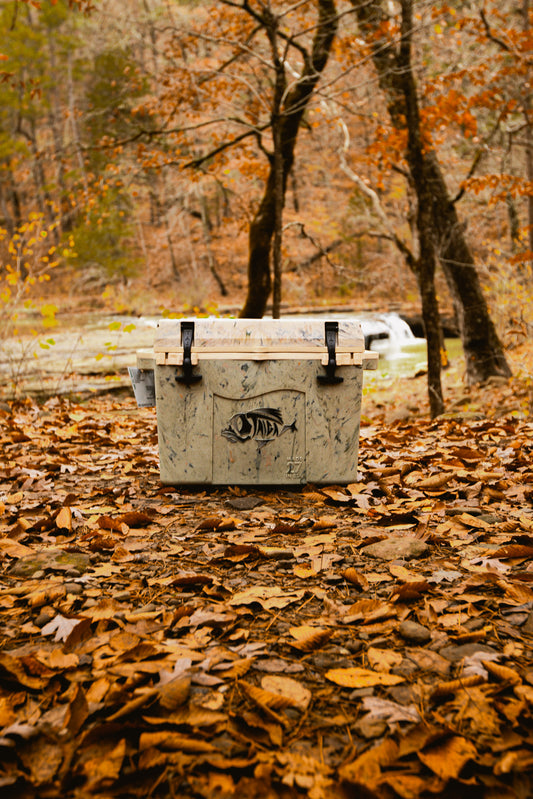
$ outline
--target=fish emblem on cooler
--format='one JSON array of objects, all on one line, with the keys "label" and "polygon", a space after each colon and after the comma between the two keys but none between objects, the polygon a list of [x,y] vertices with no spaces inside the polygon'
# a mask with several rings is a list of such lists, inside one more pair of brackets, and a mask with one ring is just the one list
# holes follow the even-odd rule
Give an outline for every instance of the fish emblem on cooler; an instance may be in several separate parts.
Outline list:
[{"label": "fish emblem on cooler", "polygon": [[260,408],[253,410],[235,414],[230,419],[226,428],[222,430],[222,436],[234,442],[242,442],[255,439],[260,448],[271,441],[288,431],[296,431],[296,419],[290,424],[285,424],[280,410],[273,408]]}]

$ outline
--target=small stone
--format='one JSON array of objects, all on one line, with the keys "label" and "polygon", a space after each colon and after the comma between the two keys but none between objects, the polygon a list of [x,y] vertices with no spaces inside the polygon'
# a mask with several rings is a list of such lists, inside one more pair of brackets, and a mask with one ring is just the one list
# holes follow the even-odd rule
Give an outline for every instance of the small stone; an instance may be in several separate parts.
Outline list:
[{"label": "small stone", "polygon": [[479,507],[475,506],[470,506],[462,505],[458,507],[450,507],[446,508],[445,513],[449,516],[453,516],[467,514],[471,516],[480,516],[483,511]]},{"label": "small stone", "polygon": [[381,720],[364,717],[354,724],[354,729],[356,733],[367,740],[371,740],[383,736],[387,731],[388,727],[387,723]]},{"label": "small stone", "polygon": [[344,577],[342,575],[332,572],[326,572],[323,576],[323,581],[329,584],[336,584],[344,581]]},{"label": "small stone", "polygon": [[401,637],[405,640],[421,644],[429,642],[431,639],[431,634],[429,629],[418,623],[410,620],[404,620],[400,625],[398,631]]},{"label": "small stone", "polygon": [[81,595],[83,592],[83,586],[78,583],[72,582],[68,582],[64,584],[67,594],[77,595]]},{"label": "small stone", "polygon": [[346,649],[352,654],[356,654],[360,652],[363,647],[363,642],[360,640],[354,639],[356,640],[351,640],[346,643]]},{"label": "small stone", "polygon": [[[421,691],[416,683],[412,685],[407,683],[403,683],[401,684],[389,687],[387,692],[389,697],[396,703],[407,707],[412,706],[413,700],[420,698]],[[396,673],[393,668],[391,673]]]},{"label": "small stone", "polygon": [[374,687],[365,687],[363,688],[354,689],[354,690],[350,692],[349,697],[350,701],[361,698],[374,696]]},{"label": "small stone", "polygon": [[79,576],[86,571],[89,563],[89,557],[83,553],[65,551],[57,548],[48,548],[18,560],[10,570],[11,574],[22,577],[31,577],[44,576],[45,571],[60,571],[65,573],[69,573],[69,576]]},{"label": "small stone", "polygon": [[363,554],[386,561],[392,561],[401,559],[408,560],[425,556],[429,551],[428,545],[424,542],[410,536],[404,536],[400,537],[390,537],[366,546],[361,550]]},{"label": "small stone", "polygon": [[465,629],[472,632],[482,629],[485,625],[486,621],[483,618],[480,617],[476,618],[472,618],[467,620],[464,624]]},{"label": "small stone", "polygon": [[530,612],[526,620],[522,626],[520,631],[524,632],[529,635],[533,635],[533,611],[531,612]]},{"label": "small stone", "polygon": [[350,668],[353,664],[352,658],[348,658],[337,653],[318,653],[311,658],[310,661],[315,668],[320,671],[324,671],[329,669],[344,668]]},{"label": "small stone", "polygon": [[151,602],[144,605],[133,611],[132,615],[135,615],[147,613],[151,613],[157,610],[158,608],[156,604]]},{"label": "small stone", "polygon": [[253,509],[259,505],[263,504],[264,500],[256,496],[249,495],[251,496],[238,497],[227,500],[226,505],[238,510],[249,510]]},{"label": "small stone", "polygon": [[505,520],[501,516],[491,513],[484,513],[479,515],[479,520],[486,523],[495,525],[500,523]]},{"label": "small stone", "polygon": [[42,608],[40,612],[34,621],[35,626],[39,628],[43,628],[47,624],[55,618],[56,612],[52,607],[47,606]]},{"label": "small stone", "polygon": [[68,568],[65,572],[65,576],[68,577],[73,578],[80,577],[82,573],[76,568]]},{"label": "small stone", "polygon": [[445,646],[438,651],[440,655],[453,662],[457,662],[467,657],[471,657],[478,653],[487,653],[496,654],[497,650],[490,646],[477,642],[472,642],[466,644],[454,646]]}]

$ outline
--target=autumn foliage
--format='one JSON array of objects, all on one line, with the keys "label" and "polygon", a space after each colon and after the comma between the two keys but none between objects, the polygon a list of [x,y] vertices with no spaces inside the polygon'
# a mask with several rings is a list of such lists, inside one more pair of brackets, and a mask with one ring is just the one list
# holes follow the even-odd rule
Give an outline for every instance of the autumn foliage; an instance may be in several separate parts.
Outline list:
[{"label": "autumn foliage", "polygon": [[[6,3],[2,6],[3,56],[0,205],[3,224],[9,235],[35,212],[45,213],[47,224],[56,224],[57,237],[74,235],[79,259],[62,259],[53,284],[69,281],[84,293],[89,279],[93,296],[109,282],[135,281],[127,301],[134,304],[147,281],[176,305],[206,305],[208,301],[242,303],[247,281],[247,231],[261,200],[274,149],[271,114],[275,88],[275,65],[265,28],[258,22],[263,5],[222,3],[190,7],[175,3],[72,3],[48,2]],[[480,9],[437,3],[415,5],[414,47],[425,143],[438,151],[462,218],[469,218],[468,234],[495,314],[503,285],[515,288],[504,301],[511,306],[497,323],[502,328],[520,313],[513,298],[529,275],[531,176],[528,171],[529,97],[525,78],[530,68],[530,19],[491,3]],[[355,174],[377,191],[395,233],[409,242],[414,199],[405,174],[405,133],[390,125],[368,52],[373,39],[358,32],[354,7],[339,7],[336,38],[318,90],[305,111],[283,215],[282,269],[284,302],[311,304],[340,297],[366,303],[382,302],[384,279],[402,302],[412,301],[416,289],[386,231],[379,226],[364,194],[344,177],[338,152],[349,133],[348,161]],[[288,93],[296,85],[310,51],[316,16],[315,4],[288,5],[281,2],[271,6],[279,21],[279,54]],[[373,34],[395,40],[399,32],[397,15],[390,14]]]},{"label": "autumn foliage", "polygon": [[531,424],[518,418],[517,410],[528,398],[526,381],[517,381],[470,398],[476,410],[431,423],[420,418],[386,423],[370,399],[363,409],[373,417],[362,424],[359,481],[347,486],[306,487],[297,491],[178,489],[159,484],[154,412],[136,409],[131,398],[110,396],[79,402],[53,399],[40,406],[26,400],[1,411],[0,443],[6,458],[0,469],[3,640],[0,649],[0,785],[6,798],[106,796],[127,797],[213,796],[342,798],[359,794],[378,799],[529,795],[533,773],[531,740],[533,597],[530,585],[533,550]]}]

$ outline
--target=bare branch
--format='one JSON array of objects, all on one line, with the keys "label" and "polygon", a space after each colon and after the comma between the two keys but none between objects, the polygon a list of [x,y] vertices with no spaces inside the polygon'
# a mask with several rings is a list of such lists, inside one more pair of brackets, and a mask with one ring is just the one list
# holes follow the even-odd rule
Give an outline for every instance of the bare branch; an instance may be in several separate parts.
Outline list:
[{"label": "bare branch", "polygon": [[340,246],[344,241],[344,239],[338,239],[324,247],[311,234],[307,232],[303,223],[298,221],[295,221],[285,224],[283,228],[284,231],[291,227],[299,227],[301,236],[309,240],[318,251],[309,258],[298,266],[305,266],[310,265],[315,261],[322,257],[325,257],[327,261],[332,267],[337,268],[336,264],[330,260],[328,253]]},{"label": "bare branch", "polygon": [[270,121],[261,126],[244,132],[235,138],[223,143],[208,153],[183,164],[183,168],[196,168],[217,155],[238,143],[251,136],[257,136],[260,131],[265,130],[270,127]]},{"label": "bare branch", "polygon": [[483,7],[480,11],[480,16],[484,26],[487,37],[501,48],[507,52],[511,52],[511,48],[501,39],[493,34],[484,10]]},{"label": "bare branch", "polygon": [[404,257],[410,266],[415,264],[415,258],[411,250],[404,240],[398,235],[391,224],[376,192],[358,175],[348,166],[346,159],[346,154],[349,144],[349,133],[346,125],[341,119],[339,122],[344,135],[344,143],[339,150],[340,166],[342,170],[357,186],[364,195],[370,199],[375,214],[378,218],[382,226],[390,238]]}]

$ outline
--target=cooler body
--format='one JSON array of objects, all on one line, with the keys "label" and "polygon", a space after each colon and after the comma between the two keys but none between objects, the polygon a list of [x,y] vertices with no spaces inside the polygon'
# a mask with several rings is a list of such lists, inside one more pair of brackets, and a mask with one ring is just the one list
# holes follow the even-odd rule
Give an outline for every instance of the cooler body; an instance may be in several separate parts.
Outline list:
[{"label": "cooler body", "polygon": [[330,322],[326,332],[324,322],[291,322],[275,320],[217,320],[161,321],[154,348],[155,360],[155,389],[161,480],[164,484],[225,485],[288,485],[346,483],[356,481],[363,368],[371,368],[376,356],[365,352],[359,324],[349,323],[339,330],[340,323]]},{"label": "cooler body", "polygon": [[176,368],[169,366],[156,367],[156,400],[161,480],[165,483],[277,485],[315,483],[350,482],[356,479],[362,380],[362,367],[341,367],[343,382],[332,386],[316,383],[323,369],[319,361],[299,360],[269,361],[206,360],[201,363],[202,381],[187,387],[176,382]]}]

